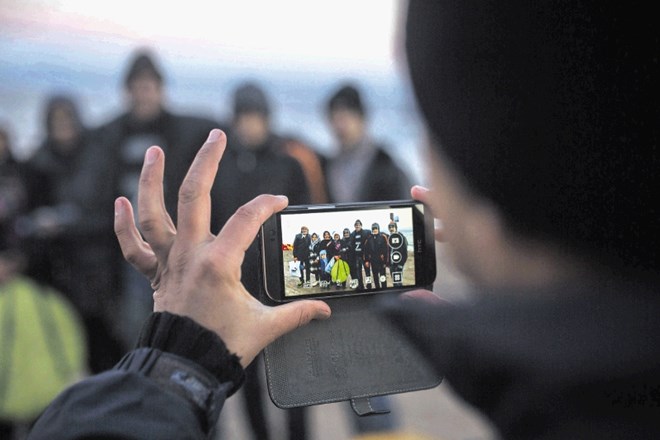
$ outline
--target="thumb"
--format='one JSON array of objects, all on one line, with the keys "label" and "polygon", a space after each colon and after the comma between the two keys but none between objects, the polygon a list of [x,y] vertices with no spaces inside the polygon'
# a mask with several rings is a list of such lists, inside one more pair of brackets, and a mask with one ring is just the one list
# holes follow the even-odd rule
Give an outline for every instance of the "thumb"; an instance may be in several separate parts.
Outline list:
[{"label": "thumb", "polygon": [[315,319],[326,319],[330,317],[331,313],[330,307],[324,301],[314,300],[303,300],[296,301],[272,308],[274,325],[272,326],[274,340],[287,333],[297,328],[305,325]]}]

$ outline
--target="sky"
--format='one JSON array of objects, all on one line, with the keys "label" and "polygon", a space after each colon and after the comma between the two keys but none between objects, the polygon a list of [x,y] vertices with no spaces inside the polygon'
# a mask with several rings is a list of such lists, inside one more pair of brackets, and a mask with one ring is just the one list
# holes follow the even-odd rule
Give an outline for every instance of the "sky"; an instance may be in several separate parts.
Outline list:
[{"label": "sky", "polygon": [[51,45],[68,44],[72,51],[91,52],[100,42],[113,44],[103,46],[105,51],[112,47],[119,51],[123,44],[160,44],[167,48],[165,55],[180,54],[189,63],[207,63],[211,56],[224,63],[266,65],[282,68],[319,68],[344,69],[358,64],[364,69],[389,69],[392,65],[395,51],[393,41],[396,32],[399,2],[395,0],[336,0],[332,2],[313,2],[297,0],[260,1],[248,0],[220,0],[212,1],[190,0],[179,2],[114,0],[110,2],[92,2],[85,0],[1,0],[0,5],[0,21],[3,37],[27,40],[36,44]]}]

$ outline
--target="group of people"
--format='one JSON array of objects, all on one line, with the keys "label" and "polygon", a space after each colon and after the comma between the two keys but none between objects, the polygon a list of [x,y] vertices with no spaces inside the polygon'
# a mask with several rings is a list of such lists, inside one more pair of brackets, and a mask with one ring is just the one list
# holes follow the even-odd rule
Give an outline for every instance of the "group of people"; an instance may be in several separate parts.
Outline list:
[{"label": "group of people", "polygon": [[398,232],[397,223],[392,219],[388,225],[388,233],[381,231],[380,223],[372,223],[370,231],[363,230],[361,219],[356,219],[353,232],[348,228],[343,229],[342,236],[337,232],[324,231],[321,239],[315,231],[310,236],[308,227],[302,225],[300,233],[295,236],[292,248],[294,272],[298,272],[299,280],[298,287],[311,288],[318,286],[322,289],[329,289],[332,285],[338,290],[348,287],[352,290],[379,289],[387,288],[387,273],[391,277],[393,287],[403,286],[403,270],[408,257],[408,241],[405,235]]},{"label": "group of people", "polygon": [[[145,152],[152,145],[159,145],[166,153],[163,202],[176,223],[177,192],[199,147],[213,127],[221,127],[228,135],[228,146],[213,191],[212,230],[218,232],[237,209],[255,196],[267,192],[287,195],[291,204],[337,201],[335,185],[325,177],[333,172],[334,158],[326,158],[295,136],[277,134],[271,125],[272,105],[264,89],[255,82],[247,81],[236,88],[233,95],[233,115],[231,120],[219,122],[208,116],[179,114],[167,107],[166,100],[167,78],[151,50],[138,50],[129,62],[123,80],[127,108],[116,117],[96,128],[86,128],[81,110],[73,97],[56,95],[47,102],[44,113],[45,141],[24,163],[13,160],[9,130],[0,131],[1,185],[0,214],[1,226],[0,283],[19,275],[56,289],[71,304],[81,319],[87,352],[87,371],[94,373],[111,368],[134,342],[145,318],[152,310],[152,286],[125,262],[113,233],[111,209],[115,198],[121,194],[137,204],[140,169]],[[353,84],[338,87],[328,101],[328,123],[336,137],[338,154],[361,154],[363,165],[391,160],[382,145],[373,141],[368,132],[365,111],[359,91]],[[249,367],[246,388],[246,408],[256,438],[267,439],[269,428],[261,396],[260,378]],[[291,410],[291,438],[305,438],[307,429],[303,411]],[[401,170],[385,187],[400,188],[399,194],[405,194],[407,180]],[[246,277],[243,281],[253,295],[258,296],[261,288],[256,277]],[[252,274],[260,268],[255,258],[246,258],[243,272]],[[247,254],[254,257],[258,252],[254,243]],[[360,201],[369,194],[351,196],[351,201]],[[356,181],[351,185],[368,188],[369,184]]]}]

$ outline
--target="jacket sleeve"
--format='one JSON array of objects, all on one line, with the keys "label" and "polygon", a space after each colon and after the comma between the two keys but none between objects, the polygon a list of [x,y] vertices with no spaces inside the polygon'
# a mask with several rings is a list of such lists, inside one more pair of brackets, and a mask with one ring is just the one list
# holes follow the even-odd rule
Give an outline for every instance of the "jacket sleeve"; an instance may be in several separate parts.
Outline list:
[{"label": "jacket sleeve", "polygon": [[191,319],[166,313],[153,313],[145,325],[136,348],[125,356],[113,369],[86,379],[70,387],[55,399],[36,422],[28,439],[82,439],[107,438],[140,439],[148,438],[171,439],[205,438],[211,436],[225,399],[239,388],[244,378],[244,372],[237,357],[229,352],[220,338],[212,332],[198,325]]}]

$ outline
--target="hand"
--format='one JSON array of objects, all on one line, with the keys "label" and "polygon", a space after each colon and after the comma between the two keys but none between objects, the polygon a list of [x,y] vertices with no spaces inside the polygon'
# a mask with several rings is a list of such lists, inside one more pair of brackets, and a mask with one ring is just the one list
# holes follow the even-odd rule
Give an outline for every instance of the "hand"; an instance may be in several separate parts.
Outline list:
[{"label": "hand", "polygon": [[[427,188],[417,185],[416,185],[411,188],[411,195],[413,199],[423,202],[427,206],[429,205],[432,197],[432,192]],[[435,233],[435,237],[436,241],[442,242],[446,240],[444,240],[444,233],[441,224],[438,222],[436,222]]]},{"label": "hand", "polygon": [[160,148],[152,147],[147,151],[140,179],[138,195],[138,217],[143,239],[135,224],[132,206],[126,198],[120,196],[115,203],[115,231],[124,256],[133,266],[150,280],[154,289],[154,311],[165,311],[189,317],[218,334],[230,350],[240,357],[242,366],[247,366],[265,346],[284,334],[311,321],[329,317],[330,309],[326,303],[311,300],[297,301],[276,307],[267,307],[254,298],[241,283],[241,266],[246,250],[255,237],[262,223],[274,213],[285,208],[289,201],[283,196],[261,195],[243,206],[233,215],[216,237],[210,231],[210,217],[211,209],[210,192],[226,143],[226,136],[221,130],[211,130],[209,137],[197,154],[179,191],[177,228],[165,210],[163,190],[164,154]]}]

